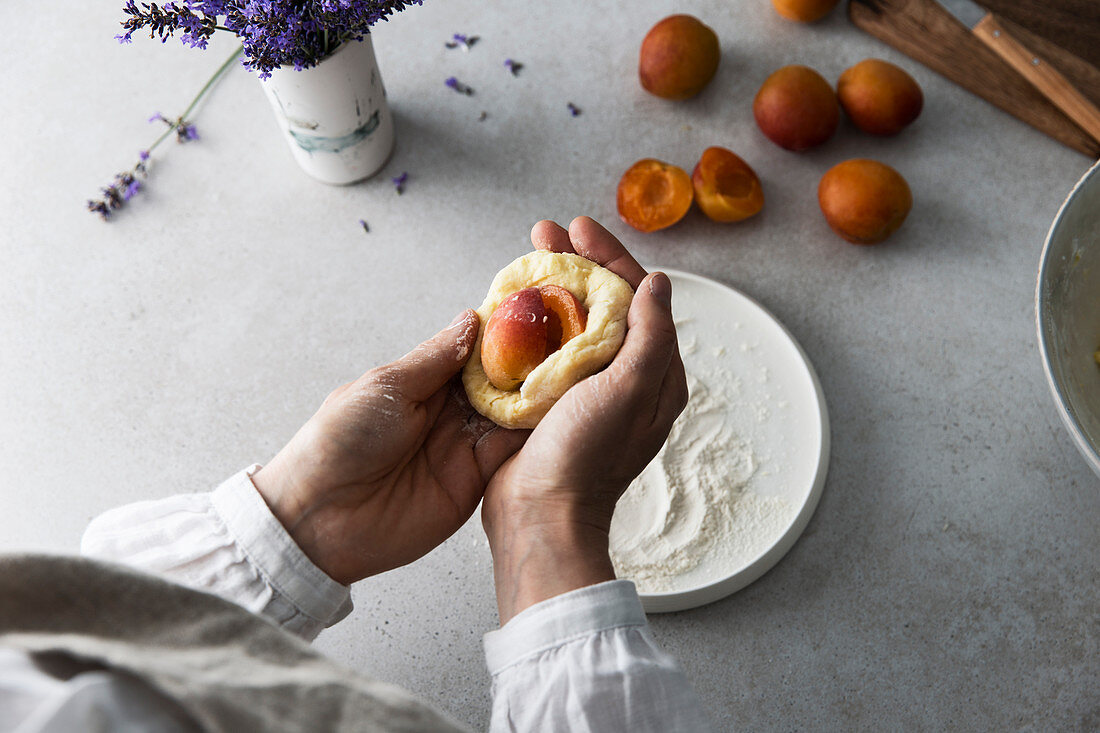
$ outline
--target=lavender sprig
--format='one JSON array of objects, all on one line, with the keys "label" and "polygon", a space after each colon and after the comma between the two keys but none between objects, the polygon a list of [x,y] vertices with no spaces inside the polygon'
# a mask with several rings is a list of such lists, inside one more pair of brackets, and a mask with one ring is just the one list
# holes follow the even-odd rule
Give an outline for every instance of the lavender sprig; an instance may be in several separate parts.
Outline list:
[{"label": "lavender sprig", "polygon": [[408,172],[403,172],[398,176],[390,179],[395,187],[395,192],[399,195],[403,194],[405,184],[408,179]]},{"label": "lavender sprig", "polygon": [[511,72],[513,76],[518,76],[519,71],[523,68],[524,65],[510,58],[506,58],[504,62],[504,66]]},{"label": "lavender sprig", "polygon": [[88,210],[106,220],[119,209],[143,188],[143,179],[147,178],[148,164],[152,152],[174,132],[178,143],[182,144],[199,138],[196,126],[187,118],[198,103],[240,55],[244,48],[238,48],[214,73],[180,116],[174,119],[169,119],[158,112],[149,118],[149,122],[163,122],[168,128],[147,148],[138,152],[138,162],[129,170],[116,174],[111,184],[101,190],[101,198],[88,200],[86,206]]},{"label": "lavender sprig", "polygon": [[117,37],[123,43],[129,42],[134,31],[147,28],[152,38],[160,38],[162,42],[176,35],[187,45],[203,49],[215,31],[231,32],[239,37],[244,47],[245,58],[243,65],[266,79],[275,68],[292,67],[298,70],[314,66],[348,40],[361,40],[375,23],[410,5],[420,5],[423,0],[177,0],[161,5],[127,0],[123,10],[128,17],[121,23],[125,32]]}]

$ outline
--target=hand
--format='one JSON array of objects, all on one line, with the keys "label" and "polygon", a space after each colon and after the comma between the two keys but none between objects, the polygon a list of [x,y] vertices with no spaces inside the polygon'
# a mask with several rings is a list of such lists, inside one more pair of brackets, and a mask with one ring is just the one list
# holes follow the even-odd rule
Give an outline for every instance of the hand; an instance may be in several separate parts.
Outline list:
[{"label": "hand", "polygon": [[372,370],[331,393],[320,408],[273,460],[252,476],[253,482],[277,518],[309,558],[332,578],[345,584],[409,563],[427,553],[456,531],[473,514],[487,482],[503,461],[519,448],[527,433],[499,428],[470,409],[461,386],[451,381],[469,357],[480,324],[476,312],[467,310],[445,329],[397,361]]},{"label": "hand", "polygon": [[568,231],[549,221],[538,222],[530,234],[535,248],[583,255],[623,277],[636,290],[628,315],[628,330],[622,347],[609,367],[573,386],[543,418],[520,451],[502,465],[486,489],[481,517],[493,552],[501,624],[528,606],[567,591],[616,577],[608,555],[608,533],[615,504],[631,482],[658,452],[687,400],[686,376],[679,353],[671,309],[671,283],[663,273],[648,275],[612,234],[590,219],[582,216],[571,223]]}]

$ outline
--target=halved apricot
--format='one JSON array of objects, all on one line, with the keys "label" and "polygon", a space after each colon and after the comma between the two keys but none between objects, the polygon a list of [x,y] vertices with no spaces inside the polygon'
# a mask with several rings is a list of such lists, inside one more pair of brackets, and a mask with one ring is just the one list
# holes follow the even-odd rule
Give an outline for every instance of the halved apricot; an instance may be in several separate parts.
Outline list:
[{"label": "halved apricot", "polygon": [[547,335],[546,352],[547,356],[565,345],[568,341],[584,332],[587,321],[587,312],[582,303],[567,289],[557,285],[547,284],[538,288],[547,312]]},{"label": "halved apricot", "polygon": [[518,388],[531,372],[548,356],[585,330],[587,319],[587,309],[568,289],[550,284],[519,290],[503,299],[486,323],[481,350],[481,361],[487,377],[496,388],[507,391]]},{"label": "halved apricot", "polygon": [[617,207],[620,216],[625,223],[642,232],[652,232],[674,225],[688,212],[693,199],[693,188],[691,179],[683,169],[658,160],[649,158],[640,160],[631,166],[621,177],[617,190]]},{"label": "halved apricot", "polygon": [[704,151],[692,174],[692,180],[696,202],[707,217],[716,222],[736,222],[751,217],[760,211],[764,204],[764,197],[759,179],[751,167],[742,159],[730,150],[714,146]]}]

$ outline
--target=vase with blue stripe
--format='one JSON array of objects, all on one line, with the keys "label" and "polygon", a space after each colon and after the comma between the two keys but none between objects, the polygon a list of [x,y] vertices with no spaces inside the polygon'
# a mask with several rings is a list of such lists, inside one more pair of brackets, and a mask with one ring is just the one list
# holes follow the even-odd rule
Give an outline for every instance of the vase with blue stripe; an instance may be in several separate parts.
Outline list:
[{"label": "vase with blue stripe", "polygon": [[299,70],[289,67],[274,69],[262,84],[295,159],[305,172],[316,179],[329,184],[346,185],[369,178],[385,165],[394,147],[394,125],[369,33],[359,41],[348,41],[314,67]]}]

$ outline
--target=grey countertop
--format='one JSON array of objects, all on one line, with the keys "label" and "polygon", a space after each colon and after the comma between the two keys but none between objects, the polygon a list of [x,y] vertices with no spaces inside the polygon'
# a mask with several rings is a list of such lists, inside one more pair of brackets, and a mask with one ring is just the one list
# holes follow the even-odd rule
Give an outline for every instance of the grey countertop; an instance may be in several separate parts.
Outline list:
[{"label": "grey countertop", "polygon": [[[1060,203],[1090,162],[849,26],[842,8],[812,27],[783,21],[765,1],[489,3],[429,0],[376,29],[375,44],[397,125],[397,150],[380,176],[356,186],[331,187],[309,180],[293,163],[255,77],[236,68],[194,115],[201,141],[158,149],[147,188],[108,225],[86,212],[83,203],[154,138],[153,112],[176,115],[235,45],[221,38],[205,53],[141,38],[117,45],[121,0],[113,3],[2,3],[3,180],[0,233],[0,550],[74,551],[87,520],[118,503],[210,488],[242,466],[267,460],[336,385],[397,356],[482,298],[495,271],[525,251],[533,222],[587,214],[606,224],[646,263],[698,273],[740,289],[775,313],[804,347],[820,376],[832,420],[832,456],[821,502],[803,537],[772,571],[732,597],[692,611],[650,617],[654,637],[684,668],[721,729],[1095,729],[1100,727],[1100,482],[1074,450],[1044,381],[1034,333],[1033,283],[1043,237]],[[489,551],[476,518],[421,562],[357,585],[355,612],[316,643],[346,665],[412,689],[480,729],[486,726],[490,697],[479,637],[496,624]],[[790,154],[767,141],[752,122],[751,99],[768,72],[788,63],[807,63],[830,79],[868,55],[889,59],[909,70],[926,93],[924,114],[896,139],[869,138],[844,121],[835,139],[808,154]],[[696,210],[668,231],[643,236],[618,221],[613,195],[620,173],[638,158],[657,157],[689,169],[710,144],[733,148],[761,174],[767,201],[763,214],[741,225],[713,225]],[[829,232],[816,205],[816,184],[827,167],[849,157],[876,157],[904,173],[916,204],[903,228],[882,247],[852,247]],[[699,98],[675,105],[647,95],[636,82],[636,50],[649,26],[672,12],[692,12],[717,30],[724,51],[717,77]],[[482,37],[469,53],[443,47],[456,31]],[[476,89],[468,98],[443,86],[450,75]],[[407,170],[406,193],[396,196],[389,178]],[[517,78],[502,67],[507,56],[525,64]]]}]

